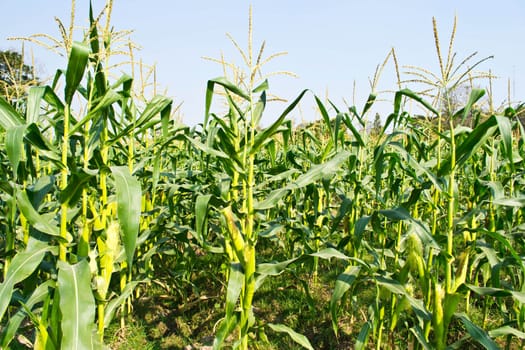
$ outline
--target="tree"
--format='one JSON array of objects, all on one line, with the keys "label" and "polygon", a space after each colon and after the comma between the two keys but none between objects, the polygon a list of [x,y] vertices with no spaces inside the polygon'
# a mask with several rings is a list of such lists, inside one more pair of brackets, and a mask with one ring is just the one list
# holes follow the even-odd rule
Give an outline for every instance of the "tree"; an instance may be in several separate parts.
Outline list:
[{"label": "tree", "polygon": [[378,112],[375,115],[374,121],[370,130],[370,135],[374,137],[378,137],[381,133],[383,128],[381,121],[381,118]]},{"label": "tree", "polygon": [[23,55],[15,51],[8,50],[6,51],[0,51],[0,95],[9,101],[15,102],[21,99],[26,93],[28,87],[38,84],[38,77],[36,76],[34,67],[24,63]]}]

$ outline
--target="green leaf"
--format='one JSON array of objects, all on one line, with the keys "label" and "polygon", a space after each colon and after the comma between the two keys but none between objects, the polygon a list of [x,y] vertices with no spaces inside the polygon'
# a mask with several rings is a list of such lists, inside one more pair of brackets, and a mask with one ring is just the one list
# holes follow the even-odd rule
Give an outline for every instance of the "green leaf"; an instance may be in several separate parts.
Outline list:
[{"label": "green leaf", "polygon": [[230,265],[230,269],[226,299],[226,312],[225,319],[223,320],[214,340],[213,349],[219,349],[222,344],[228,335],[231,333],[238,323],[238,317],[234,313],[242,288],[245,276],[240,263],[232,262]]},{"label": "green leaf", "polygon": [[61,322],[62,340],[61,345],[62,349],[79,350],[90,349],[93,347],[92,336],[95,318],[95,301],[91,287],[91,276],[88,262],[83,260],[74,265],[61,261],[57,263],[58,268],[57,287],[60,297],[60,309],[62,317]]},{"label": "green leaf", "polygon": [[411,223],[415,229],[416,234],[418,235],[422,242],[425,247],[431,247],[437,251],[441,249],[437,243],[432,236],[429,230],[421,221],[414,219],[406,209],[402,207],[398,207],[393,209],[380,210],[379,213],[394,221],[400,220],[407,221]]},{"label": "green leaf", "polygon": [[196,237],[202,247],[205,241],[205,236],[207,229],[208,206],[212,195],[200,195],[196,198],[195,205],[195,210],[196,232]]},{"label": "green leaf", "polygon": [[496,329],[490,330],[488,333],[490,337],[494,338],[502,336],[512,335],[516,337],[521,339],[525,339],[525,333],[514,328],[509,326],[503,326]]},{"label": "green leaf", "polygon": [[26,125],[20,125],[11,127],[6,130],[6,136],[5,140],[6,144],[6,151],[9,159],[13,170],[13,175],[16,180],[17,176],[17,172],[19,164],[22,159],[24,155],[24,135],[26,131]]},{"label": "green leaf", "polygon": [[410,154],[402,145],[397,142],[390,142],[388,145],[392,147],[404,158],[405,162],[417,172],[425,174],[430,181],[434,184],[436,189],[440,191],[443,191],[442,185],[439,182],[436,176],[430,170],[423,166],[413,157]]},{"label": "green leaf", "polygon": [[0,127],[6,130],[12,127],[17,126],[24,124],[24,120],[16,110],[5,100],[3,96],[0,96]]},{"label": "green leaf", "polygon": [[226,159],[230,159],[230,157],[225,153],[219,150],[217,150],[204,144],[193,138],[189,135],[185,135],[186,139],[196,148],[207,154],[220,158]]},{"label": "green leaf", "polygon": [[66,104],[70,105],[75,92],[83,77],[85,70],[87,66],[90,50],[88,46],[82,43],[78,42],[73,42],[69,55],[68,64],[66,72],[65,98]]},{"label": "green leaf", "polygon": [[296,332],[292,329],[289,327],[282,324],[276,324],[268,323],[267,325],[273,330],[277,332],[286,333],[298,344],[307,349],[312,350],[313,350],[313,348],[308,338],[303,335]]},{"label": "green leaf", "polygon": [[269,89],[269,84],[267,79],[264,80],[264,81],[251,91],[254,93],[257,93],[265,91]]},{"label": "green leaf", "polygon": [[250,154],[254,154],[257,153],[265,142],[276,133],[288,114],[293,110],[300,101],[304,95],[308,90],[303,90],[299,95],[285,110],[274,123],[267,128],[261,132],[256,134],[254,142],[250,150]]},{"label": "green leaf", "polygon": [[333,248],[326,248],[316,252],[308,255],[315,257],[318,257],[322,259],[329,260],[327,259],[335,258],[345,260],[347,260],[351,258],[349,257],[337,250]]},{"label": "green leaf", "polygon": [[90,121],[94,121],[97,114],[106,109],[116,102],[121,101],[123,97],[117,92],[113,89],[108,89],[104,96],[98,101],[94,107],[90,109],[88,113],[70,129],[70,133],[72,134],[79,130],[86,122]]},{"label": "green leaf", "polygon": [[203,127],[205,129],[207,128],[207,124],[209,117],[209,113],[212,101],[214,89],[215,84],[223,86],[225,90],[233,93],[243,98],[248,101],[250,100],[250,95],[224,77],[217,77],[219,78],[212,79],[207,82],[206,96],[205,107],[205,117]]},{"label": "green leaf", "polygon": [[141,186],[137,179],[130,174],[128,167],[124,166],[113,166],[111,169],[115,181],[117,196],[117,210],[118,218],[123,234],[123,241],[125,249],[128,268],[132,268],[133,257],[136,246],[136,242],[139,230],[139,225],[141,213]]},{"label": "green leaf", "polygon": [[40,118],[41,103],[44,95],[46,91],[47,86],[34,86],[29,89],[28,94],[27,100],[26,119],[27,124],[33,123],[37,123]]},{"label": "green leaf", "polygon": [[22,191],[18,190],[16,196],[17,204],[21,212],[32,226],[36,229],[40,231],[49,235],[56,236],[60,237],[60,234],[58,226],[54,226],[49,220],[40,215],[35,209],[29,199],[26,190]]},{"label": "green leaf", "polygon": [[350,154],[348,151],[340,151],[332,159],[322,164],[318,164],[311,167],[310,170],[300,176],[294,181],[289,184],[284,188],[282,188],[272,191],[264,201],[255,203],[254,208],[258,210],[268,209],[274,207],[278,202],[281,199],[292,190],[302,188],[322,179],[332,177],[334,174],[340,167],[343,162],[347,160]]},{"label": "green leaf", "polygon": [[300,258],[293,258],[291,259],[280,262],[272,263],[262,263],[258,264],[256,268],[256,272],[260,275],[265,276],[275,276],[279,275],[286,270],[287,267],[294,262]]},{"label": "green leaf", "polygon": [[514,171],[513,149],[512,130],[512,124],[510,119],[506,117],[501,116],[497,116],[496,119],[500,135],[501,135],[502,139],[503,150],[509,164],[512,170]]},{"label": "green leaf", "polygon": [[[120,141],[124,136],[129,134],[132,130],[135,133],[139,133],[145,129],[150,128],[154,125],[160,123],[162,116],[170,112],[173,100],[171,98],[160,95],[156,95],[149,101],[144,110],[140,115],[139,119],[128,125],[117,135],[114,139],[110,140],[109,145],[112,145]],[[159,120],[153,118],[157,116],[161,116]]]},{"label": "green leaf", "polygon": [[52,289],[54,289],[56,284],[54,280],[47,280],[39,285],[30,295],[30,296],[23,301],[23,307],[18,310],[15,314],[10,317],[2,332],[1,337],[1,342],[0,348],[4,349],[8,349],[8,346],[15,336],[22,322],[27,316],[25,309],[32,309],[35,305],[44,301],[46,297],[48,297]]},{"label": "green leaf", "polygon": [[330,302],[330,308],[332,319],[332,325],[334,332],[337,337],[338,331],[338,327],[337,323],[338,313],[337,307],[340,301],[344,295],[350,288],[353,283],[357,278],[359,274],[361,268],[358,266],[348,266],[343,273],[338,276]]},{"label": "green leaf", "polygon": [[430,111],[437,116],[439,114],[434,108],[431,104],[426,101],[420,96],[414,92],[409,89],[403,89],[395,93],[394,110],[394,114],[398,116],[401,108],[401,101],[403,96],[405,96],[414,100],[420,103],[421,104]]},{"label": "green leaf", "polygon": [[524,207],[525,205],[525,197],[516,197],[512,198],[503,198],[495,199],[491,202],[496,205],[515,207]]},{"label": "green leaf", "polygon": [[477,101],[484,96],[485,92],[485,90],[481,89],[472,89],[470,93],[469,98],[467,102],[463,108],[462,108],[451,117],[454,119],[460,115],[461,115],[461,120],[462,124],[465,121],[469,114],[472,108]]},{"label": "green leaf", "polygon": [[67,187],[61,192],[60,197],[60,202],[63,203],[68,204],[69,207],[73,207],[77,202],[80,198],[82,191],[87,183],[96,176],[96,172],[87,170],[87,171],[81,169],[77,172],[74,172],[71,177],[68,181]]},{"label": "green leaf", "polygon": [[356,350],[367,349],[369,335],[372,328],[372,324],[369,320],[368,322],[364,323],[358,335],[354,348]]},{"label": "green leaf", "polygon": [[323,119],[324,123],[324,124],[328,130],[329,135],[333,135],[330,119],[327,111],[326,108],[319,98],[315,95],[314,98],[316,102],[319,111]]},{"label": "green leaf", "polygon": [[501,349],[498,346],[490,337],[485,331],[476,325],[469,319],[467,315],[462,313],[459,313],[454,315],[461,320],[465,327],[467,331],[472,337],[475,340],[484,347],[489,350],[497,350]]},{"label": "green leaf", "polygon": [[361,114],[361,117],[364,117],[368,110],[371,108],[375,101],[377,97],[377,95],[373,93],[370,93],[366,102],[363,108],[363,110]]},{"label": "green leaf", "polygon": [[35,269],[39,266],[46,252],[51,251],[51,246],[40,241],[30,238],[27,246],[25,250],[16,254],[9,265],[4,281],[0,285],[0,322],[2,319],[10,302],[14,286],[18,283],[24,280],[32,274]]},{"label": "green leaf", "polygon": [[351,120],[349,115],[345,113],[344,115],[343,113],[343,121],[345,125],[349,128],[359,145],[359,146],[364,147],[365,145],[362,135],[353,124]]},{"label": "green leaf", "polygon": [[[505,118],[501,117],[492,116],[484,122],[478,125],[468,136],[462,143],[456,146],[456,162],[455,167],[459,168],[481,147],[490,139],[497,129],[497,118]],[[442,163],[437,176],[443,176],[448,174],[452,168],[451,159],[447,158]]]},{"label": "green leaf", "polygon": [[512,297],[521,304],[525,304],[525,292],[520,292],[504,289],[489,287],[479,287],[474,285],[466,284],[468,288],[477,294],[481,296],[506,297]]},{"label": "green leaf", "polygon": [[104,327],[106,328],[110,325],[116,311],[130,296],[137,286],[141,283],[146,282],[146,279],[141,281],[136,281],[128,282],[125,287],[119,295],[115,298],[111,299],[105,308],[104,313]]},{"label": "green leaf", "polygon": [[410,328],[410,330],[415,336],[419,343],[423,348],[425,350],[432,350],[432,348],[425,338],[425,336],[423,330],[417,325],[413,326],[415,327]]},{"label": "green leaf", "polygon": [[431,315],[426,309],[421,300],[416,299],[406,291],[405,287],[397,281],[386,277],[376,276],[376,283],[386,288],[391,292],[398,295],[402,295],[406,297],[410,304],[412,308],[419,318],[425,320],[431,320]]}]

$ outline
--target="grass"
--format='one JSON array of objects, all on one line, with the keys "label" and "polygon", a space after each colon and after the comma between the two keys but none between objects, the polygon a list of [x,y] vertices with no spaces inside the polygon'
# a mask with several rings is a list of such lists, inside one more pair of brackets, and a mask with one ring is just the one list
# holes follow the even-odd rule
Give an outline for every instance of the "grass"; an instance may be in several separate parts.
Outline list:
[{"label": "grass", "polygon": [[[362,325],[366,321],[369,305],[374,303],[375,291],[371,285],[361,287],[352,300],[347,302],[338,319],[339,335],[335,337],[332,330],[329,305],[333,290],[334,270],[332,266],[323,263],[320,270],[318,282],[313,284],[310,271],[304,268],[298,277],[308,282],[310,301],[294,273],[288,272],[270,280],[260,289],[254,302],[254,312],[260,323],[283,323],[308,337],[314,349],[325,349],[340,350],[353,348]],[[217,283],[213,289],[205,289],[210,286],[205,278],[194,281],[207,296],[185,301],[170,294],[160,287],[153,284],[147,288],[147,294],[134,300],[132,316],[128,317],[124,329],[114,322],[106,332],[106,343],[114,350],[135,349],[158,350],[165,349],[182,350],[211,348],[218,323],[223,317],[222,301],[219,297],[223,292]],[[285,335],[255,326],[250,338],[252,348],[262,350],[303,349]],[[462,324],[458,321],[452,323],[449,342],[457,341],[468,334]],[[393,345],[392,349],[406,349],[415,347],[401,340],[404,336],[398,335],[389,346]],[[482,309],[474,305],[470,314],[474,323],[481,323]],[[495,308],[491,313],[488,329],[497,326],[499,320]],[[475,341],[463,343],[463,348],[474,349],[483,349]],[[458,312],[465,312],[465,304],[458,306]],[[369,342],[369,347],[373,347],[373,343]]]},{"label": "grass", "polygon": [[[218,322],[224,317],[221,297],[222,292],[219,285],[215,285],[216,289],[206,290],[207,280],[201,279],[194,282],[208,295],[218,295],[214,297],[201,296],[192,301],[185,301],[166,294],[164,289],[154,285],[147,288],[147,294],[134,300],[133,316],[127,320],[125,328],[121,329],[115,322],[107,331],[107,344],[113,349],[143,348],[150,349],[199,349],[205,346],[211,346]],[[347,314],[340,318],[341,333],[337,339],[333,335],[328,308],[333,286],[333,270],[322,269],[318,283],[312,283],[309,271],[304,271],[300,277],[309,281],[309,292],[314,300],[308,300],[303,288],[293,273],[285,273],[267,282],[259,291],[254,302],[254,312],[260,323],[282,323],[307,336],[315,349],[348,349],[355,336],[357,319]],[[251,339],[253,348],[268,350],[275,349],[301,349],[289,337],[269,330],[264,331],[255,325]]]}]

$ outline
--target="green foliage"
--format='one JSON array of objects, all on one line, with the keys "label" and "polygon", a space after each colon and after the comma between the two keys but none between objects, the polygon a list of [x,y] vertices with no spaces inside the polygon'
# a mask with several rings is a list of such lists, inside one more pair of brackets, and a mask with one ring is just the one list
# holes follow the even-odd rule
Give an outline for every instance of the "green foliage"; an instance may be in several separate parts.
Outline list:
[{"label": "green foliage", "polygon": [[[272,346],[314,348],[339,345],[346,348],[459,348],[477,343],[486,348],[511,347],[525,340],[524,196],[523,127],[519,118],[523,105],[486,115],[479,105],[484,91],[473,89],[465,103],[444,117],[439,99],[429,102],[425,96],[406,88],[395,93],[391,112],[382,126],[378,115],[370,133],[363,133],[366,117],[378,97],[373,92],[362,107],[337,108],[332,102],[313,97],[322,119],[308,126],[293,128],[288,118],[309,92],[301,91],[266,128],[259,125],[270,96],[270,83],[261,73],[263,47],[253,56],[251,34],[246,52],[240,50],[248,71],[207,81],[204,122],[192,129],[172,120],[172,99],[160,95],[147,100],[135,95],[137,78],[125,74],[113,81],[107,67],[112,43],[90,8],[90,28],[82,42],[68,41],[68,68],[58,71],[53,85],[30,88],[25,109],[16,108],[0,96],[0,135],[5,147],[0,152],[0,261],[3,273],[0,288],[0,347],[5,348],[24,338],[36,348],[102,348],[106,329],[114,329],[116,316],[123,324],[129,319],[133,304],[147,300],[152,289],[168,300],[178,321],[197,305],[208,313],[202,318],[210,346],[240,348]],[[444,63],[438,88],[456,86],[466,77],[463,73],[451,78],[452,62]],[[409,101],[417,102],[435,122],[424,124],[404,108]],[[294,312],[284,315],[288,303],[314,321],[301,324]],[[222,115],[214,112],[211,107],[220,94],[228,108]],[[195,344],[185,326],[172,340]],[[294,299],[277,306],[271,302],[283,295]],[[166,332],[159,328],[153,338],[158,339]],[[294,278],[291,287],[283,276]],[[312,325],[319,317],[324,323]]]}]

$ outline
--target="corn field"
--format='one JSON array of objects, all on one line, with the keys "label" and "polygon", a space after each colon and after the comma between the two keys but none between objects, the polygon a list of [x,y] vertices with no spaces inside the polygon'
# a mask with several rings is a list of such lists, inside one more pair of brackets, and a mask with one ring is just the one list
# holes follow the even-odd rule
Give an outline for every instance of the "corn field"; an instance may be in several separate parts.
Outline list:
[{"label": "corn field", "polygon": [[[207,265],[205,273],[220,281],[222,316],[214,331],[212,348],[261,348],[259,336],[267,331],[288,336],[298,346],[309,349],[319,348],[312,338],[257,312],[258,292],[269,281],[283,274],[295,275],[306,302],[320,283],[331,292],[321,309],[329,315],[334,340],[346,331],[354,349],[394,349],[523,348],[525,344],[525,227],[524,212],[525,132],[521,118],[525,105],[509,103],[504,109],[481,108],[486,91],[473,87],[463,105],[446,104],[448,95],[439,89],[474,80],[470,69],[456,70],[450,58],[441,58],[441,78],[434,96],[399,87],[381,130],[367,132],[368,115],[377,98],[375,90],[362,106],[337,106],[304,89],[266,128],[259,125],[270,99],[269,82],[262,73],[264,45],[255,53],[249,38],[247,51],[240,51],[246,66],[245,73],[211,79],[206,83],[205,118],[195,127],[182,126],[174,117],[173,99],[160,95],[145,99],[137,72],[116,76],[110,61],[112,50],[109,27],[90,11],[90,29],[76,41],[65,32],[63,44],[68,56],[66,69],[58,69],[51,84],[30,87],[21,99],[0,98],[0,205],[0,349],[25,343],[36,349],[103,349],[109,325],[120,322],[122,328],[133,313],[133,304],[156,284],[170,284],[168,289],[190,301],[192,280],[200,260],[213,256],[216,263]],[[294,126],[288,118],[303,100],[314,101],[321,118],[309,126]],[[160,281],[159,272],[168,270],[173,279]],[[422,114],[410,114],[408,106],[418,105]],[[421,81],[425,71],[415,70],[414,76]]]}]

